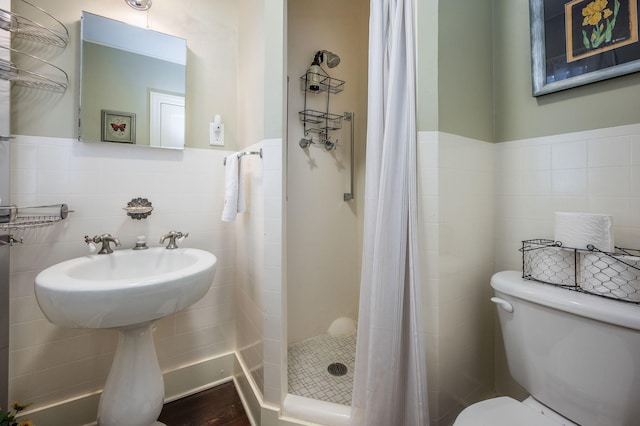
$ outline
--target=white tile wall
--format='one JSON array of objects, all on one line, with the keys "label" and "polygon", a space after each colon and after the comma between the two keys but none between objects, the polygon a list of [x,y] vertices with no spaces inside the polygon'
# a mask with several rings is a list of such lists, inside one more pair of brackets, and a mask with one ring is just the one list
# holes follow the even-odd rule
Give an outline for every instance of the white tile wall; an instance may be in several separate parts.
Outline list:
[{"label": "white tile wall", "polygon": [[[283,146],[281,139],[263,140],[263,168],[265,179],[264,190],[265,252],[265,262],[263,319],[265,326],[263,333],[265,338],[269,336],[264,348],[264,362],[265,378],[264,399],[266,403],[279,406],[284,397],[286,390],[286,360],[286,327],[283,321],[285,317],[284,306],[286,306],[286,299],[282,287],[282,274],[283,232],[282,228],[283,212],[283,173],[282,168]],[[267,263],[267,251],[270,259]]]},{"label": "white tile wall", "polygon": [[420,236],[419,241],[420,246],[421,274],[422,286],[421,291],[424,322],[423,327],[425,335],[428,379],[429,385],[429,405],[431,419],[438,419],[439,405],[438,367],[439,353],[438,349],[439,329],[439,272],[438,263],[439,247],[438,160],[438,132],[419,132],[417,152],[418,158],[418,189],[420,203],[418,207]]},{"label": "white tile wall", "polygon": [[[241,170],[244,175],[245,189],[248,201],[247,212],[238,214],[236,222],[237,242],[236,297],[237,323],[236,332],[239,355],[251,373],[253,380],[260,392],[264,392],[263,348],[262,333],[263,326],[262,313],[264,304],[263,275],[265,253],[263,248],[264,242],[264,209],[263,160],[256,156],[246,156],[241,159]],[[245,151],[257,151],[262,147],[262,143],[246,147]]]},{"label": "white tile wall", "polygon": [[548,176],[537,188],[537,192],[520,190],[513,192],[505,190],[499,183],[496,187],[496,221],[501,224],[496,242],[496,270],[509,269],[520,269],[520,256],[516,249],[520,246],[520,241],[529,238],[553,238],[553,217],[555,211],[581,211],[612,214],[614,218],[614,229],[617,245],[633,247],[640,247],[640,231],[637,211],[639,191],[638,172],[636,164],[640,161],[640,124],[502,143],[496,145],[496,170],[506,170],[498,178],[508,181],[523,182],[529,178],[525,170],[510,168],[507,152],[512,152],[521,158],[531,158],[531,152],[546,153],[551,151],[551,162],[548,168],[550,175],[550,187],[547,182]]},{"label": "white tile wall", "polygon": [[[450,424],[462,407],[488,396],[493,392],[493,308],[488,301],[491,292],[489,282],[493,269],[494,204],[493,195],[495,184],[494,145],[489,143],[440,132],[438,138],[438,256],[437,261],[439,270],[437,303],[438,309],[437,349],[438,353],[437,380],[431,382],[438,394],[438,410],[431,414],[435,424]],[[532,191],[536,190],[537,184],[531,184]],[[507,152],[505,157],[511,157],[513,153]]]},{"label": "white tile wall", "polygon": [[[234,286],[236,254],[234,226],[220,221],[224,173],[222,160],[227,152],[221,151],[188,149],[181,151],[150,149],[112,144],[91,144],[69,139],[19,136],[11,143],[11,199],[15,205],[32,205],[65,202],[73,210],[68,219],[54,226],[15,233],[24,237],[24,243],[11,248],[10,307],[10,400],[32,401],[35,407],[101,389],[111,364],[117,338],[113,331],[62,329],[48,322],[38,308],[33,289],[34,276],[44,268],[58,262],[89,253],[82,236],[108,232],[118,237],[124,248],[133,247],[137,235],[146,235],[150,246],[158,245],[159,237],[171,229],[189,232],[190,236],[181,244],[211,251],[218,257],[217,272],[210,291],[204,298],[185,311],[158,321],[155,336],[161,367],[167,370],[235,349],[235,329]],[[139,221],[130,219],[122,209],[133,197],[146,197],[153,203],[154,211],[149,218]]]},{"label": "white tile wall", "polygon": [[[616,245],[631,248],[640,248],[640,173],[637,166],[640,162],[640,124],[632,125],[501,143],[495,146],[496,170],[500,171],[498,179],[514,182],[523,182],[528,179],[526,168],[513,168],[514,158],[520,158],[537,164],[536,170],[550,171],[550,188],[545,179],[536,192],[520,190],[512,191],[498,182],[496,186],[496,207],[495,270],[521,270],[521,254],[517,251],[523,239],[538,238],[553,238],[554,211],[579,211],[612,214],[614,218],[614,230]],[[498,392],[513,393],[518,389],[511,380],[505,366],[499,364],[496,377]]]},{"label": "white tile wall", "polygon": [[238,352],[244,363],[251,372],[252,378],[260,391],[265,402],[278,406],[281,400],[282,367],[283,329],[282,318],[283,294],[281,289],[282,278],[282,142],[278,139],[269,139],[247,148],[252,151],[262,148],[263,158],[259,164],[256,159],[249,168],[244,170],[247,175],[245,181],[250,182],[251,206],[247,214],[243,214],[244,220],[238,221],[237,230],[239,243],[238,249],[237,290],[237,324]]}]

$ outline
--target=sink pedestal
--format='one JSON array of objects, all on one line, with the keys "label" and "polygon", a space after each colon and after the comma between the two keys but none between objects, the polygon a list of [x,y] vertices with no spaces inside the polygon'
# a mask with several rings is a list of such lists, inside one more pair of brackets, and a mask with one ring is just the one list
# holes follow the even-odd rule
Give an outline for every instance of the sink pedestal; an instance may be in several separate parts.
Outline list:
[{"label": "sink pedestal", "polygon": [[114,329],[119,333],[119,340],[113,363],[103,391],[99,406],[97,426],[159,426],[164,424],[156,421],[162,409],[164,401],[164,384],[156,353],[152,335],[153,321]]}]

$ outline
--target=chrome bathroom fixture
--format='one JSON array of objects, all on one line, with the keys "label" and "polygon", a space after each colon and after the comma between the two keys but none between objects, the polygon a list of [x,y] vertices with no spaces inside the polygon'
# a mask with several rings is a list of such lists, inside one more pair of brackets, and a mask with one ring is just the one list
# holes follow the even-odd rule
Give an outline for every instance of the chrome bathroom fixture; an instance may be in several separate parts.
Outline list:
[{"label": "chrome bathroom fixture", "polygon": [[340,57],[336,54],[332,52],[325,50],[323,50],[316,53],[315,57],[319,57],[321,63],[324,59],[324,61],[329,68],[333,68],[340,64]]},{"label": "chrome bathroom fixture", "polygon": [[110,233],[106,233],[99,236],[90,237],[85,234],[84,240],[94,251],[96,247],[92,244],[100,243],[102,244],[101,248],[97,254],[109,254],[113,253],[113,249],[110,247],[110,243],[114,243],[118,248],[121,244],[117,237],[113,237]]},{"label": "chrome bathroom fixture", "polygon": [[308,147],[312,144],[314,143],[312,138],[302,137],[299,142],[299,146],[303,149],[307,148]]},{"label": "chrome bathroom fixture", "polygon": [[336,54],[332,52],[326,50],[322,50],[315,53],[312,65],[315,63],[319,66],[323,61],[329,68],[334,68],[339,65],[340,61],[340,57]]},{"label": "chrome bathroom fixture", "polygon": [[133,199],[127,203],[127,207],[123,208],[132,219],[140,220],[150,216],[153,209],[152,203],[148,199],[139,197]]},{"label": "chrome bathroom fixture", "polygon": [[149,9],[152,5],[152,0],[125,0],[126,3],[131,7],[137,10],[141,11],[145,11]]},{"label": "chrome bathroom fixture", "polygon": [[135,246],[131,249],[136,251],[141,250],[145,250],[149,249],[149,248],[146,243],[146,237],[142,235],[143,236],[138,236],[137,239]]},{"label": "chrome bathroom fixture", "polygon": [[184,233],[171,230],[170,232],[162,236],[161,237],[159,243],[163,244],[166,239],[169,239],[169,243],[165,248],[170,250],[179,248],[176,243],[176,239],[180,241],[187,237],[188,237],[189,233]]},{"label": "chrome bathroom fixture", "polygon": [[[259,151],[244,151],[236,153],[236,154],[239,159],[247,155],[257,155],[261,158],[263,158],[263,152],[261,147]],[[227,160],[226,156],[223,160],[223,165],[226,165],[226,158]]]}]

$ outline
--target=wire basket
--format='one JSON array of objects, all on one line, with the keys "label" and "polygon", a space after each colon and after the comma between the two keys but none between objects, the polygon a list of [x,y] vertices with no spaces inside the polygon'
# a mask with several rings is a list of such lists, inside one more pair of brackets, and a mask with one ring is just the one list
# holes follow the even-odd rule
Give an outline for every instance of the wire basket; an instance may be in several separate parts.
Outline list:
[{"label": "wire basket", "polygon": [[561,242],[545,239],[523,240],[522,245],[523,278],[563,287],[568,289],[632,303],[640,304],[640,250],[619,248],[613,253],[602,251],[590,244],[587,250],[563,247]]},{"label": "wire basket", "polygon": [[0,231],[8,231],[22,229],[38,228],[51,225],[67,218],[69,212],[71,212],[66,204],[58,204],[54,205],[48,205],[28,207],[4,206],[0,206]]}]

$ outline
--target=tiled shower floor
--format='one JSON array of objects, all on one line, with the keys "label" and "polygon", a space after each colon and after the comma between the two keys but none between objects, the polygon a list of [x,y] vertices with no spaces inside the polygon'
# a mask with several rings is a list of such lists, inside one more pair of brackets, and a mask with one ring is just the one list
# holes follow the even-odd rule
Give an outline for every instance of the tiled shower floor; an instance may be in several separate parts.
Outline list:
[{"label": "tiled shower floor", "polygon": [[[355,360],[356,336],[338,337],[327,335],[323,335],[289,346],[288,351],[288,381],[289,393],[297,395],[340,404],[351,405]],[[347,373],[342,376],[333,376],[328,371],[328,366],[333,363],[342,363],[348,368]]]}]

